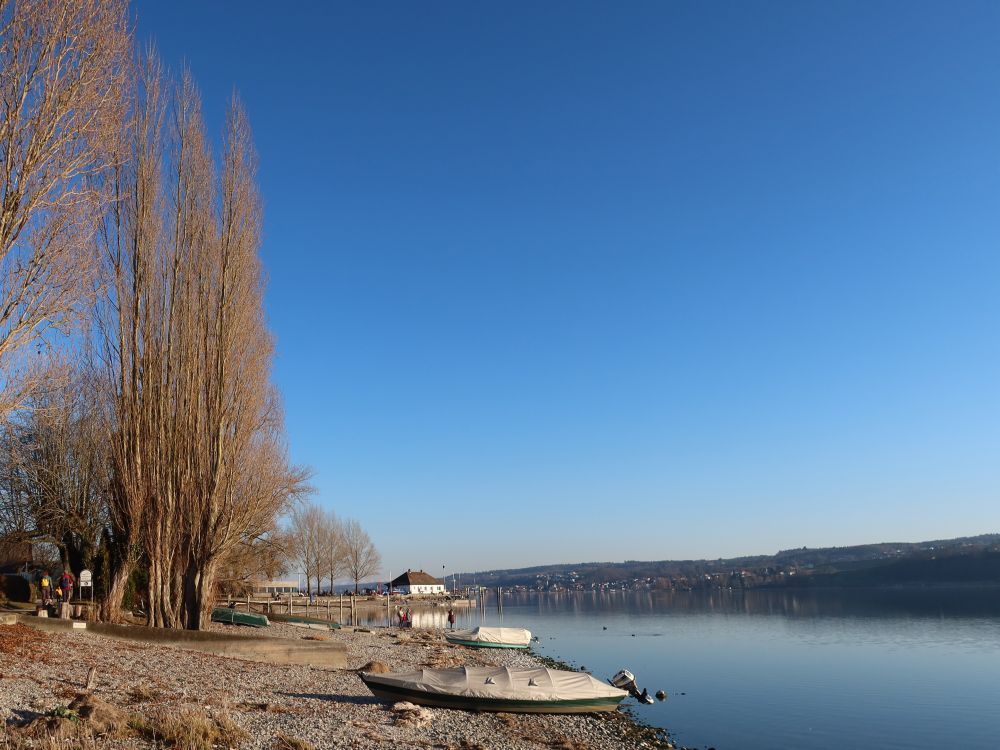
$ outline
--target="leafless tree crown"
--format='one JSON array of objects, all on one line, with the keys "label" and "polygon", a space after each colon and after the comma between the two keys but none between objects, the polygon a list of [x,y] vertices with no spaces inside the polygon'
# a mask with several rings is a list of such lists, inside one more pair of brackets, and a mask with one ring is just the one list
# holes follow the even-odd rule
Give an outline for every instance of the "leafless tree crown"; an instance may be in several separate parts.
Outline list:
[{"label": "leafless tree crown", "polygon": [[112,146],[121,131],[125,109],[123,91],[129,78],[130,40],[126,0],[0,0],[0,417],[21,404],[36,385],[37,369],[32,360],[32,344],[44,342],[52,331],[68,331],[83,313],[91,287],[91,240],[97,215],[107,199],[99,177],[112,164]]}]

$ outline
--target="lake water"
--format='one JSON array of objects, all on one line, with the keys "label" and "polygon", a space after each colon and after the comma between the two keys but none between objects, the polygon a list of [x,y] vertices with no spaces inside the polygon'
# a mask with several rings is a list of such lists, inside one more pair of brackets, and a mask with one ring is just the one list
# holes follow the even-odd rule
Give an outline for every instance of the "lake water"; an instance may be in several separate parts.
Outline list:
[{"label": "lake water", "polygon": [[[623,666],[634,673],[640,686],[669,693],[667,701],[633,709],[647,723],[666,728],[679,746],[740,750],[877,748],[881,750],[923,747],[1000,748],[1000,589],[918,590],[674,593],[505,594],[502,624],[529,628],[539,639],[534,650],[609,678]],[[501,623],[494,596],[483,610],[457,611],[460,627]],[[427,613],[417,626],[443,625],[443,613]]]}]

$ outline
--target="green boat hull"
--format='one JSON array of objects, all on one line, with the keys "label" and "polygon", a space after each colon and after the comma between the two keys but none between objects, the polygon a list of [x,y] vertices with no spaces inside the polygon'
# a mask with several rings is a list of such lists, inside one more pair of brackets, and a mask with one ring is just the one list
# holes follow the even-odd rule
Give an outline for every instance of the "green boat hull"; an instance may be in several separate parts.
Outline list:
[{"label": "green boat hull", "polygon": [[407,701],[420,705],[480,712],[552,714],[571,714],[615,711],[625,696],[617,697],[548,701],[475,698],[422,691],[370,682],[361,673],[360,678],[376,697],[388,703]]},{"label": "green boat hull", "polygon": [[530,644],[521,645],[519,644],[492,643],[487,642],[471,641],[450,638],[445,635],[446,641],[454,645],[459,645],[476,648],[489,648],[512,649],[526,649],[530,647]]},{"label": "green boat hull", "polygon": [[254,627],[267,627],[269,623],[266,616],[252,613],[242,612],[226,607],[221,607],[213,610],[211,618],[213,622],[242,625]]}]

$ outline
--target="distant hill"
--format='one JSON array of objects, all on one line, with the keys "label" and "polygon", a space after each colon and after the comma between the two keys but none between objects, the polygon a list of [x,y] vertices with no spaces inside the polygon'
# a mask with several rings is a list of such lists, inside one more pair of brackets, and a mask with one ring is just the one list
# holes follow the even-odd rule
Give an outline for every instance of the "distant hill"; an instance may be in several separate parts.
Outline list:
[{"label": "distant hill", "polygon": [[602,562],[551,565],[461,574],[463,580],[490,587],[500,586],[537,590],[654,589],[686,590],[721,588],[758,588],[818,586],[865,586],[956,583],[1000,583],[1000,534],[985,534],[979,536],[911,543],[903,542],[822,548],[799,548],[780,551],[775,554],[712,560],[685,560]]}]

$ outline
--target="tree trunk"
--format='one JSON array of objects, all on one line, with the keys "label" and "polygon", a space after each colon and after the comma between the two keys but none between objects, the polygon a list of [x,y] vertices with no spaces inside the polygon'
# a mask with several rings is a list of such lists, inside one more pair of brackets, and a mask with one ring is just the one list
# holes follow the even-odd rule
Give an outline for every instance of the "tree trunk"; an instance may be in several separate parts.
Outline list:
[{"label": "tree trunk", "polygon": [[132,560],[123,560],[112,573],[107,593],[100,610],[100,619],[104,622],[118,623],[124,621],[123,600],[134,565]]},{"label": "tree trunk", "polygon": [[201,614],[202,600],[199,583],[200,573],[194,562],[191,562],[185,572],[184,580],[182,624],[185,629],[196,630],[201,629]]},{"label": "tree trunk", "polygon": [[182,624],[185,629],[200,630],[204,628],[210,620],[210,615],[213,604],[212,598],[214,591],[217,565],[213,559],[199,565],[192,560],[184,574],[184,587]]}]

